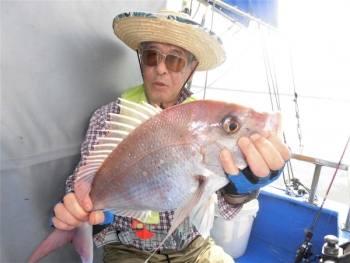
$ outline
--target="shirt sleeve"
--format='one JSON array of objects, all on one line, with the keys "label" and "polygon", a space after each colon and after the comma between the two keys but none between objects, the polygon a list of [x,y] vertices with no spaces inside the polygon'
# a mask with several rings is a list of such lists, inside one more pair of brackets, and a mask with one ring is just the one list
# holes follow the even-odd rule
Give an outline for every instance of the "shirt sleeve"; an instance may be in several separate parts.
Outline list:
[{"label": "shirt sleeve", "polygon": [[239,213],[242,208],[244,204],[256,198],[257,198],[258,194],[259,194],[259,190],[254,190],[244,202],[240,204],[230,204],[224,199],[223,195],[220,190],[216,191],[216,192],[218,200],[218,205],[219,211],[222,217],[226,220],[231,220]]},{"label": "shirt sleeve", "polygon": [[102,107],[95,111],[90,120],[88,130],[87,130],[85,139],[81,147],[81,158],[72,175],[69,176],[66,181],[66,188],[65,186],[66,193],[72,192],[74,189],[74,185],[76,178],[76,174],[81,166],[86,165],[86,158],[93,149],[96,144],[98,144],[98,139],[106,135],[108,133],[104,131],[106,128],[106,121],[110,121],[109,113],[119,113],[119,107],[116,101]]}]

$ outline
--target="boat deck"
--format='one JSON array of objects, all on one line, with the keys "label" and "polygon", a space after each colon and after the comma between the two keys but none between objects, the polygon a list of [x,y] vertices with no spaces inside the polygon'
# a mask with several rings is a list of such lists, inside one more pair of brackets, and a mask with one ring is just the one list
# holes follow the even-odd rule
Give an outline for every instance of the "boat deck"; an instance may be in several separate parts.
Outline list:
[{"label": "boat deck", "polygon": [[251,238],[249,241],[246,253],[242,257],[235,259],[235,263],[257,263],[276,262],[280,263],[293,262],[296,254],[272,245],[256,238]]},{"label": "boat deck", "polygon": [[[248,245],[245,254],[241,257],[235,259],[235,263],[276,262],[294,262],[297,249],[304,241],[306,232],[312,225],[319,208],[303,201],[299,198],[296,198],[285,195],[283,191],[269,186],[267,190],[262,190],[258,198],[259,202],[259,210],[254,220]],[[334,235],[340,237],[340,242],[344,242],[349,239],[349,232],[340,230],[342,225],[345,221],[347,210],[345,205],[327,200],[323,208],[313,232],[315,233],[310,241],[313,245],[312,250],[313,254],[309,259],[313,259],[315,255],[321,255],[325,235]]]}]

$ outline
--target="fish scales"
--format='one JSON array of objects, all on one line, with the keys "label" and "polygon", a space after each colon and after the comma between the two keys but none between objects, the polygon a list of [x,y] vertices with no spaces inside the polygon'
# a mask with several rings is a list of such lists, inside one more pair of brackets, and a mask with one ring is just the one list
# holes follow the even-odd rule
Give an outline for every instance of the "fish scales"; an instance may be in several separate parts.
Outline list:
[{"label": "fish scales", "polygon": [[[202,165],[203,157],[198,143],[194,143],[193,136],[189,130],[195,114],[186,109],[187,115],[181,107],[178,111],[164,111],[141,124],[135,131],[129,134],[109,156],[98,171],[92,184],[91,195],[95,209],[111,208],[115,207],[124,208],[137,207],[157,211],[165,211],[174,210],[198,188],[198,181],[196,177],[203,170]],[[114,197],[110,198],[109,192],[114,192]],[[107,204],[103,201],[110,200]],[[101,187],[93,187],[97,184]],[[224,181],[228,182],[225,176]],[[111,176],[110,171],[114,171]]]},{"label": "fish scales", "polygon": [[[93,202],[94,206],[93,210],[109,210],[118,215],[140,218],[147,216],[152,211],[166,211],[175,210],[171,228],[166,239],[188,215],[200,233],[204,236],[208,235],[214,216],[212,207],[213,201],[211,195],[229,182],[223,169],[219,157],[221,149],[228,149],[234,157],[236,166],[242,169],[247,165],[244,157],[237,144],[238,139],[263,131],[270,131],[281,135],[281,114],[277,112],[270,113],[262,112],[257,112],[250,108],[231,103],[205,100],[191,102],[175,106],[157,113],[151,109],[121,99],[121,114],[127,112],[123,118],[114,117],[119,121],[123,119],[125,124],[109,123],[110,131],[106,138],[100,139],[97,149],[103,149],[103,156],[99,151],[91,152],[92,159],[88,161],[87,165],[80,167],[75,185],[75,193],[79,202],[89,194]],[[92,262],[92,245],[91,226],[86,222],[83,226],[69,231],[55,230],[40,246],[34,253],[29,262],[35,262],[65,243],[72,242],[82,259],[83,263]],[[137,116],[137,110],[143,112],[138,120],[128,118]],[[113,131],[113,127],[119,127],[123,132]],[[114,148],[110,146],[115,142],[119,144]],[[131,128],[142,120],[143,122],[134,128]],[[106,149],[110,149],[110,153],[105,155]],[[132,127],[124,128],[126,124]],[[128,134],[124,133],[133,130]],[[147,119],[149,115],[154,115]]]},{"label": "fish scales", "polygon": [[[198,101],[200,102],[186,104],[168,109],[147,120],[125,138],[106,160],[113,167],[104,170],[114,170],[113,177],[127,190],[122,192],[115,189],[113,196],[104,194],[113,192],[114,182],[104,183],[103,179],[96,184],[105,186],[98,188],[99,192],[95,194],[93,187],[90,194],[94,203],[98,204],[99,200],[108,200],[100,209],[104,207],[123,215],[131,215],[119,209],[133,209],[147,212],[147,210],[160,211],[175,210],[193,196],[200,187],[201,180],[203,176],[207,182],[197,202],[202,201],[229,182],[223,169],[219,157],[220,151],[225,148],[231,149],[239,167],[246,166],[244,158],[237,145],[237,140],[243,136],[249,136],[254,133],[267,129],[276,128],[278,123],[278,114],[257,113],[251,109],[237,105],[210,101]],[[124,170],[114,166],[114,160],[124,164]],[[238,128],[232,132],[227,130],[230,124],[236,124]],[[104,169],[103,164],[93,180],[99,180],[99,172]],[[145,142],[140,149],[139,144]],[[107,177],[112,176],[107,173]]]}]

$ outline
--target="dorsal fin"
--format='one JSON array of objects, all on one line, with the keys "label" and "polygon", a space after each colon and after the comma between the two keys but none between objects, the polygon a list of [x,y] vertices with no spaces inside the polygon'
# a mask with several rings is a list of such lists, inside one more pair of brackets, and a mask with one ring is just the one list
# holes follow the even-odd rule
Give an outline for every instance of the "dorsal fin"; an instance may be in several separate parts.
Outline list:
[{"label": "dorsal fin", "polygon": [[135,127],[139,125],[142,121],[138,119],[130,117],[131,116],[120,115],[122,114],[109,113],[110,119],[111,121],[116,122],[127,124]]},{"label": "dorsal fin", "polygon": [[120,100],[122,105],[131,109],[133,109],[140,113],[142,113],[150,117],[160,112],[161,110],[158,106],[157,108],[145,102],[142,102],[142,105],[122,99],[118,99]]},{"label": "dorsal fin", "polygon": [[131,132],[135,127],[134,125],[126,124],[121,122],[113,121],[106,121],[107,130],[118,130],[122,131]]},{"label": "dorsal fin", "polygon": [[116,141],[112,143],[106,142],[105,141],[100,145],[96,145],[94,146],[94,150],[98,151],[111,150],[112,150],[118,145],[119,141],[118,142]]},{"label": "dorsal fin", "polygon": [[95,144],[94,149],[98,146],[101,147],[103,146],[101,145],[110,145],[115,144],[115,147],[113,149],[122,141],[122,138],[114,138],[102,137],[98,139],[99,143],[101,143],[100,146]]},{"label": "dorsal fin", "polygon": [[101,130],[108,133],[105,137],[98,138],[98,142],[86,158],[86,165],[79,168],[77,175],[77,179],[75,183],[75,193],[78,199],[82,201],[84,197],[90,193],[91,188],[91,184],[96,173],[106,158],[118,145],[131,132],[140,124],[149,118],[162,111],[160,108],[156,108],[146,103],[140,104],[134,103],[123,99],[119,99],[120,114],[109,113],[110,121],[106,121],[107,130]]}]

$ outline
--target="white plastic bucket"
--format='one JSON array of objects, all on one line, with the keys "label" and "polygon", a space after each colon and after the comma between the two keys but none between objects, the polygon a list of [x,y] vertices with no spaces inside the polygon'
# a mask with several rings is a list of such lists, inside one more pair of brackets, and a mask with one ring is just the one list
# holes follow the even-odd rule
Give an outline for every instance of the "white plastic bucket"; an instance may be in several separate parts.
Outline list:
[{"label": "white plastic bucket", "polygon": [[253,222],[257,212],[259,209],[258,199],[255,199],[243,205],[242,209],[232,220],[228,221],[223,218],[220,214],[216,203],[215,208],[215,218],[213,227],[211,230],[210,234],[215,243],[223,248],[225,252],[234,258],[240,257],[245,253],[248,243],[250,235]]}]

